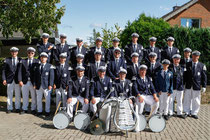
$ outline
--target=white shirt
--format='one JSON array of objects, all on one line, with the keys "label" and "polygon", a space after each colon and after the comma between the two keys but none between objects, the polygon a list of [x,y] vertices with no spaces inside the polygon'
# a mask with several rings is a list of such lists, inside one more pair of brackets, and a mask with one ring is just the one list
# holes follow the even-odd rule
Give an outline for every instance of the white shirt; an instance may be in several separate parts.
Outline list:
[{"label": "white shirt", "polygon": [[[95,64],[97,68],[101,65],[100,64],[100,61],[95,61]],[[98,67],[97,67],[97,66],[98,66]]]},{"label": "white shirt", "polygon": [[79,83],[81,83],[83,76],[82,77],[78,77]]},{"label": "white shirt", "polygon": [[101,46],[99,47],[96,46],[96,51],[101,51]]},{"label": "white shirt", "polygon": [[29,59],[31,58],[28,58],[28,65],[29,65],[30,60],[32,65],[33,62],[33,58]]},{"label": "white shirt", "polygon": [[154,53],[155,46],[150,46],[150,47]]},{"label": "white shirt", "polygon": [[192,68],[195,64],[195,69],[196,69],[198,62],[193,62],[192,60]]},{"label": "white shirt", "polygon": [[172,52],[173,46],[170,47],[169,45],[168,48],[169,52]]},{"label": "white shirt", "polygon": [[81,53],[82,46],[78,47],[80,46],[77,46],[77,53]]}]

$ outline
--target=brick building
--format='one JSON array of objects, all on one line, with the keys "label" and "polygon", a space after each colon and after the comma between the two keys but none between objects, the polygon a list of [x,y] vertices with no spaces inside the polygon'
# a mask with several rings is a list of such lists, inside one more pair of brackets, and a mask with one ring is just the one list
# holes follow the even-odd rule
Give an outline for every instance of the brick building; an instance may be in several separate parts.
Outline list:
[{"label": "brick building", "polygon": [[166,21],[173,26],[176,25],[182,26],[184,27],[188,27],[203,28],[210,27],[210,0],[190,0],[190,1],[181,6],[174,6],[172,11],[162,17],[162,19]]}]

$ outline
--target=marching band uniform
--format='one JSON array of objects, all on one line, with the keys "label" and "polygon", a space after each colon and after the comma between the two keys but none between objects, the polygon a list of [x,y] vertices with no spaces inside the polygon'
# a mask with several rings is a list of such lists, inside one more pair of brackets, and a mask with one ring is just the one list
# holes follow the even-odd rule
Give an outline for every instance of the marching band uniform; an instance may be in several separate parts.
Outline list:
[{"label": "marching band uniform", "polygon": [[[52,89],[49,89],[50,86],[53,87],[54,79],[54,68],[51,64],[47,63],[40,63],[39,65],[35,67],[35,72],[34,77],[35,81],[35,85],[37,96],[37,111],[38,111],[37,115],[41,115],[42,113],[42,101],[43,95],[44,93],[45,101],[45,108],[46,116],[49,116],[50,114],[51,95]],[[40,57],[48,57],[47,53],[43,52],[40,55]]]},{"label": "marching band uniform", "polygon": [[[68,101],[71,97],[72,99],[72,100],[69,104],[67,101],[67,112],[72,119],[73,116],[73,107],[77,102],[78,100],[82,105],[82,110],[83,112],[87,112],[89,108],[89,102],[87,105],[84,100],[87,99],[89,99],[89,91],[90,83],[89,79],[85,76],[84,75],[81,77],[78,76],[72,77],[72,81],[71,79],[68,86],[68,93],[67,95]],[[76,70],[79,71],[85,71],[85,68],[82,66],[77,66]]]},{"label": "marching band uniform", "polygon": [[[128,71],[127,77],[130,81],[131,80],[137,76],[139,75],[139,69],[140,63],[138,62],[136,63],[132,61],[132,64],[129,64],[127,67],[127,73]],[[134,57],[139,57],[139,54],[135,52],[131,55],[132,59]]]},{"label": "marching band uniform", "polygon": [[[7,85],[7,112],[10,113],[13,109],[13,100],[12,102],[13,96],[13,91],[15,91],[15,108],[17,113],[21,112],[20,111],[21,103],[21,96],[20,92],[21,90],[18,81],[18,71],[21,59],[22,58],[16,57],[9,57],[4,60],[4,62],[2,72],[2,80],[7,82],[3,85]],[[10,52],[18,52],[19,50],[18,48],[14,47],[13,46],[10,50]]]},{"label": "marching band uniform", "polygon": [[[107,62],[114,60],[114,49],[117,48],[113,46],[107,49]],[[115,38],[114,37],[112,41],[114,42],[118,42],[121,40],[116,37]],[[124,51],[125,50],[121,49],[121,56],[120,57],[124,58]],[[117,45],[117,47],[118,47],[118,46]]]},{"label": "marching band uniform", "polygon": [[[190,110],[191,100],[192,102],[192,109],[191,114],[193,118],[198,119],[198,117],[197,115],[199,111],[200,107],[200,102],[201,94],[200,96],[201,90],[201,85],[202,87],[202,92],[203,94],[206,90],[207,79],[206,70],[206,66],[202,63],[198,61],[197,62],[191,61],[186,64],[186,71],[184,75],[185,75],[185,87],[186,89],[185,93],[184,100],[186,106],[184,106],[184,113],[185,111],[186,115],[190,115]],[[191,54],[195,56],[200,56],[200,52],[199,51],[195,51]]]},{"label": "marching band uniform", "polygon": [[[57,44],[55,47],[54,45],[53,52],[53,57],[56,65],[60,64],[59,63],[59,55],[62,53],[66,53],[67,55],[66,62],[68,65],[70,58],[70,54],[71,56],[70,51],[70,46],[68,44],[64,43],[61,43]],[[64,34],[60,34],[60,38],[65,38],[68,37]]]},{"label": "marching band uniform", "polygon": [[[79,47],[80,46],[76,46],[72,48],[71,51],[71,62],[74,66],[77,62],[77,60],[76,59],[78,54],[82,54],[83,55],[85,60],[83,61],[86,61],[86,56],[87,58],[86,54],[88,53],[88,49],[83,46]],[[77,42],[81,42],[84,40],[80,38],[77,38],[76,40]]]},{"label": "marching band uniform", "polygon": [[[139,114],[142,114],[143,112],[145,103],[151,106],[151,108],[154,108],[154,110],[152,114],[154,114],[156,113],[158,108],[159,108],[159,102],[156,102],[154,98],[154,94],[156,94],[156,92],[150,77],[146,76],[142,76],[142,78],[139,74],[133,84],[134,91],[137,98],[136,97],[136,102],[138,106],[139,110],[138,111]],[[138,70],[147,69],[147,66],[145,65],[141,65]],[[139,99],[140,97],[144,99],[143,102],[140,102]]]},{"label": "marching band uniform", "polygon": [[[97,76],[98,76],[97,73],[98,68],[101,66],[105,66],[106,68],[106,63],[101,61],[102,60],[96,61],[96,59],[94,63],[88,63],[87,70],[87,77],[88,75],[89,79],[92,79]],[[100,51],[96,51],[94,54],[94,55],[99,54],[101,55],[103,53]]]},{"label": "marching band uniform", "polygon": [[[139,44],[136,44],[132,43],[128,45],[126,45],[124,51],[125,49],[125,58],[128,64],[132,64],[132,61],[130,55],[131,57],[131,54],[135,52],[139,54],[139,62],[140,64],[143,58],[144,53],[143,50],[143,46]],[[134,33],[130,36],[134,37],[137,37],[138,39],[139,35],[137,33]]]},{"label": "marching band uniform", "polygon": [[[193,60],[189,57],[187,58],[185,57],[181,59],[180,63],[184,69],[185,67],[186,69],[186,63],[191,62]],[[185,52],[191,53],[193,51],[189,48],[185,48],[184,51]]]},{"label": "marching band uniform", "polygon": [[[35,80],[34,79],[35,68],[40,62],[39,60],[32,57],[33,58],[29,58],[23,59],[21,61],[20,66],[18,74],[18,80],[19,82],[23,82],[22,89],[21,87],[22,91],[23,104],[22,109],[23,111],[20,113],[27,113],[28,109],[29,101],[29,91],[31,94],[31,110],[32,114],[35,114],[36,112],[36,93],[34,87]],[[27,50],[27,52],[31,52],[35,53],[36,51],[33,47],[29,47]]]},{"label": "marching band uniform", "polygon": [[[91,100],[94,98],[96,101],[96,102],[94,105],[91,101],[90,105],[90,108],[93,113],[95,113],[97,110],[97,105],[98,103],[103,101],[106,97],[110,91],[112,87],[112,81],[109,77],[105,76],[102,78],[101,79],[98,75],[97,77],[93,78],[91,82],[90,97]],[[100,66],[98,70],[98,71],[103,72],[107,71],[105,70],[107,69],[103,66]],[[114,95],[114,93],[111,93],[109,97],[113,97]]]},{"label": "marching band uniform", "polygon": [[[172,47],[167,46],[163,48],[161,52],[161,58],[162,60],[166,59],[170,60],[171,63],[172,61],[172,56],[176,54],[179,54],[180,53],[178,48],[171,46]],[[169,41],[174,41],[176,40],[172,37],[170,37],[166,40]]]},{"label": "marching band uniform", "polygon": [[[70,75],[69,66],[67,63],[62,63],[64,64],[58,63],[60,64],[55,67],[55,72],[54,72],[55,74],[54,83],[56,87],[56,91],[55,89],[56,95],[56,109],[58,105],[61,100],[61,96],[62,98],[63,107],[66,107],[67,97],[67,90],[66,90],[68,83],[70,79]],[[68,57],[66,54],[66,53],[61,53],[60,55],[60,59],[61,57],[66,58]]]},{"label": "marching band uniform", "polygon": [[[119,78],[119,72],[120,68],[128,69],[127,68],[127,67],[126,63],[124,59],[119,57],[120,58],[116,58],[115,56],[115,60],[109,62],[107,68],[107,75],[114,80],[117,78]],[[114,50],[115,54],[118,50],[120,53],[121,49],[119,48],[115,48]]]},{"label": "marching band uniform", "polygon": [[[95,61],[94,54],[95,51],[101,51],[102,53],[101,61],[106,62],[106,59],[107,49],[101,46],[99,47],[96,46],[89,49],[91,50],[88,51],[88,55],[87,58],[88,56],[87,61],[90,62],[94,62]],[[96,41],[100,41],[103,42],[103,39],[101,37],[97,37],[96,40]]]},{"label": "marching band uniform", "polygon": [[[123,94],[126,98],[130,98],[128,97],[132,96],[132,84],[130,80],[126,79],[122,80],[124,79],[119,79],[115,81],[115,96],[118,96],[116,97],[120,96],[120,93],[125,93]],[[119,72],[119,73],[123,73],[127,74],[127,70],[122,68],[121,68]]]},{"label": "marching band uniform", "polygon": [[[164,112],[164,117],[167,121],[169,118],[168,114],[169,102],[170,96],[173,92],[173,73],[167,69],[168,70],[163,70],[159,71],[157,76],[156,83],[156,90],[158,94],[159,92],[160,98],[159,96],[160,100],[160,106],[159,113],[162,115]],[[169,65],[170,65],[170,61],[166,59],[165,58],[162,62],[162,64]]]},{"label": "marching band uniform", "polygon": [[[48,49],[51,47],[53,48],[54,46],[52,43],[48,42],[45,44],[42,42],[39,44],[38,42],[37,47],[38,52],[39,56],[42,52],[44,52],[48,54],[48,58],[47,63],[52,63],[53,53],[52,55],[53,50],[52,52],[53,49]],[[49,38],[49,34],[45,33],[43,33],[42,36],[42,38]],[[40,57],[39,58],[40,60]]]},{"label": "marching band uniform", "polygon": [[[179,65],[171,64],[173,65],[169,66],[170,71],[173,72],[173,93],[170,97],[169,106],[169,115],[171,116],[173,115],[174,101],[176,97],[177,105],[177,113],[178,117],[184,118],[182,114],[183,109],[183,105],[182,103],[184,88],[183,84],[184,80],[183,77],[184,79],[183,74],[184,76],[184,70],[182,66],[178,64]],[[173,59],[181,59],[181,56],[179,54],[175,54],[173,57]]]},{"label": "marching band uniform", "polygon": [[[157,57],[156,61],[159,62],[161,59],[161,51],[158,47],[152,46],[148,46],[150,47],[146,47],[144,50],[144,58],[146,63],[149,63],[150,62],[149,55],[151,52],[157,53],[156,54],[156,59]],[[151,42],[156,42],[157,38],[156,37],[152,37],[148,40]]]}]

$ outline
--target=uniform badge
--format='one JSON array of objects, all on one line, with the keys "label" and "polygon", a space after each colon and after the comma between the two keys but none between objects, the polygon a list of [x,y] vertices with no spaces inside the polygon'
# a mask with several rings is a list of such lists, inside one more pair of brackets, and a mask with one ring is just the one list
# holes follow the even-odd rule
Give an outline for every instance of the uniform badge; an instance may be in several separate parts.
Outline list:
[{"label": "uniform badge", "polygon": [[46,72],[45,74],[46,76],[49,75],[49,72]]},{"label": "uniform badge", "polygon": [[141,53],[141,50],[139,50],[139,53]]},{"label": "uniform badge", "polygon": [[170,72],[169,74],[169,78],[171,76]]},{"label": "uniform badge", "polygon": [[129,85],[131,88],[133,84],[131,83]]},{"label": "uniform badge", "polygon": [[56,49],[56,46],[54,46],[54,49]]},{"label": "uniform badge", "polygon": [[126,92],[130,91],[128,90],[130,89],[126,89]]},{"label": "uniform badge", "polygon": [[184,71],[187,71],[186,67],[185,69],[184,67]]},{"label": "uniform badge", "polygon": [[85,88],[82,88],[82,92],[85,91]]},{"label": "uniform badge", "polygon": [[148,88],[150,88],[150,84],[148,84]]},{"label": "uniform badge", "polygon": [[68,76],[66,75],[68,74],[64,73],[64,77]]},{"label": "uniform badge", "polygon": [[200,72],[198,72],[198,76],[200,76]]},{"label": "uniform badge", "polygon": [[207,69],[205,65],[203,67],[204,72],[205,71],[207,70]]},{"label": "uniform badge", "polygon": [[51,52],[49,52],[48,55],[51,55]]},{"label": "uniform badge", "polygon": [[177,54],[178,53],[181,51],[177,50]]},{"label": "uniform badge", "polygon": [[107,87],[104,87],[104,90],[107,90]]}]

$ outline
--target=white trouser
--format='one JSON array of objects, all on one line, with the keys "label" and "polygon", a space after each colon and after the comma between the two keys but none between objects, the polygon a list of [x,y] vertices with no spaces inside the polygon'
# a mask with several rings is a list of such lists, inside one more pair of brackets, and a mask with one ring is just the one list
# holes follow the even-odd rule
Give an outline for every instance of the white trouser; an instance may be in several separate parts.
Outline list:
[{"label": "white trouser", "polygon": [[185,94],[187,94],[187,98],[185,95],[186,98],[185,100],[184,98],[185,105],[186,105],[184,109],[184,110],[186,114],[190,114],[191,101],[192,103],[192,108],[191,115],[197,115],[199,111],[200,107],[201,97],[201,92],[200,90],[186,89],[186,90]]},{"label": "white trouser", "polygon": [[61,96],[62,98],[63,107],[66,107],[67,97],[67,91],[64,89],[60,87],[59,89],[56,89],[55,93],[56,91],[56,109],[58,105],[61,100]]},{"label": "white trouser", "polygon": [[87,112],[89,108],[89,104],[85,104],[84,99],[83,97],[79,96],[77,97],[72,97],[72,102],[71,103],[67,103],[67,112],[68,114],[72,119],[73,115],[73,109],[74,105],[77,103],[77,99],[82,105],[82,111],[86,113]]},{"label": "white trouser", "polygon": [[22,89],[23,104],[22,109],[26,111],[27,109],[28,111],[29,99],[29,91],[31,94],[31,108],[32,112],[34,110],[36,110],[36,95],[35,90],[31,82],[32,81],[28,81],[27,83],[23,85],[21,89]]},{"label": "white trouser", "polygon": [[155,102],[154,97],[151,95],[142,95],[140,96],[144,98],[142,99],[144,99],[142,103],[140,103],[138,98],[140,97],[138,97],[136,98],[136,102],[138,106],[138,110],[139,108],[138,113],[141,114],[142,114],[144,109],[145,103],[151,106],[151,109],[155,108],[154,109],[152,113],[152,114],[156,114],[157,110],[159,107],[159,102]]},{"label": "white trouser", "polygon": [[170,96],[169,97],[167,92],[162,92],[159,98],[160,100],[160,106],[159,113],[162,115],[164,112],[164,115],[168,115],[169,102]]},{"label": "white trouser", "polygon": [[45,89],[44,90],[41,86],[39,90],[36,90],[37,96],[37,110],[38,112],[42,112],[43,108],[42,107],[42,101],[43,95],[44,93],[45,101],[45,112],[49,113],[50,111],[51,97],[51,90]]},{"label": "white trouser", "polygon": [[185,89],[184,98],[183,108],[185,113],[189,115],[191,110],[192,110],[192,89]]},{"label": "white trouser", "polygon": [[95,96],[96,103],[94,104],[93,105],[91,101],[90,106],[90,110],[94,113],[96,113],[97,109],[97,105],[99,102],[103,102],[104,98],[96,97]]},{"label": "white trouser", "polygon": [[11,84],[7,84],[7,110],[13,110],[13,100],[12,102],[13,98],[13,92],[15,89],[15,109],[20,109],[21,103],[21,89],[19,85],[20,84],[15,84],[14,79],[13,82]]},{"label": "white trouser", "polygon": [[169,102],[169,114],[172,115],[173,115],[173,109],[174,101],[176,98],[177,104],[177,115],[182,115],[183,108],[182,101],[183,97],[183,93],[184,91],[173,90],[173,94],[171,94]]}]

